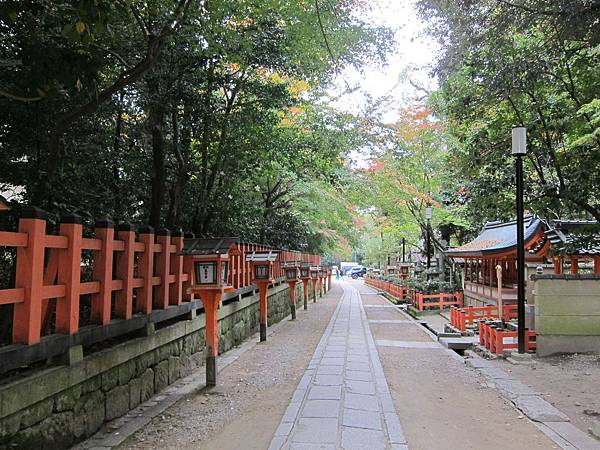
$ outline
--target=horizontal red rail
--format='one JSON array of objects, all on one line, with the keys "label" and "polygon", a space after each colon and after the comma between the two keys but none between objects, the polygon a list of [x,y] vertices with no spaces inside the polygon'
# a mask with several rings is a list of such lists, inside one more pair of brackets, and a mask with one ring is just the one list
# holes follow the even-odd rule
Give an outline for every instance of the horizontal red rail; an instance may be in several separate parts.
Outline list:
[{"label": "horizontal red rail", "polygon": [[[165,309],[194,299],[186,293],[192,270],[184,267],[183,257],[177,254],[183,249],[183,235],[164,232],[159,235],[147,231],[137,234],[128,226],[115,230],[111,222],[100,223],[93,229],[94,237],[83,237],[83,226],[79,223],[61,223],[58,235],[46,234],[46,220],[37,217],[20,219],[18,232],[0,231],[0,247],[16,248],[15,287],[0,290],[0,305],[13,304],[13,343],[36,344],[48,328],[50,318],[55,308],[56,333],[75,334],[79,329],[81,295],[91,295],[91,322],[106,325],[114,318],[130,319],[135,312],[149,314],[154,310]],[[320,255],[280,250],[266,246],[240,242],[230,258],[229,282],[237,289],[252,285],[251,265],[246,261],[245,254],[255,251],[277,250],[280,256],[274,265],[274,275],[278,278],[284,275],[282,261],[300,261],[320,266]],[[91,281],[81,282],[82,270],[91,270]],[[87,254],[84,262],[82,251],[91,251],[91,256]]]}]

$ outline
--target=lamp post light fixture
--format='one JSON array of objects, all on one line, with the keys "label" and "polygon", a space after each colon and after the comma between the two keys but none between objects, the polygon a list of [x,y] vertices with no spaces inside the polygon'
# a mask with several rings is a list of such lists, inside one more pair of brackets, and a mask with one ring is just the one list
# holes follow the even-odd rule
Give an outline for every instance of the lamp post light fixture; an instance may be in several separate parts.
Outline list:
[{"label": "lamp post light fixture", "polygon": [[517,313],[518,327],[518,353],[522,354],[525,353],[525,259],[524,236],[524,214],[523,197],[524,193],[523,180],[523,156],[525,156],[527,151],[527,139],[525,127],[516,127],[512,129],[512,154],[515,158],[516,192],[517,244],[517,295],[518,309]]},{"label": "lamp post light fixture", "polygon": [[290,298],[291,316],[292,320],[296,320],[296,306],[295,301],[296,285],[300,280],[300,262],[296,261],[288,261],[283,264],[283,268],[285,273],[285,277],[286,281],[289,286],[290,290]]},{"label": "lamp post light fixture", "polygon": [[313,297],[313,303],[316,303],[317,293],[317,284],[319,280],[320,270],[320,266],[311,266],[310,269],[310,278],[312,283]]},{"label": "lamp post light fixture", "polygon": [[237,238],[217,238],[213,239],[187,238],[184,241],[184,246],[180,254],[184,257],[184,270],[188,276],[186,295],[198,295],[203,304],[205,313],[206,371],[206,386],[215,386],[217,381],[216,359],[218,355],[218,322],[217,318],[218,310],[223,294],[235,291],[228,283],[229,259],[230,255],[240,255],[236,248]]},{"label": "lamp post light fixture", "polygon": [[430,248],[431,247],[430,240],[431,239],[430,234],[430,223],[432,216],[432,209],[430,205],[427,205],[425,212],[427,223],[426,245],[427,249],[427,269],[429,269],[431,265],[431,261]]},{"label": "lamp post light fixture", "polygon": [[273,270],[273,264],[277,257],[277,253],[271,251],[260,253],[255,252],[246,255],[246,261],[251,262],[253,278],[253,282],[259,289],[259,307],[260,337],[261,342],[266,341],[267,337],[267,325],[268,303],[267,294],[269,285],[274,283]]},{"label": "lamp post light fixture", "polygon": [[308,290],[309,282],[311,278],[310,269],[310,263],[303,263],[300,267],[300,278],[303,283],[303,306],[306,311],[308,307]]},{"label": "lamp post light fixture", "polygon": [[321,267],[320,274],[319,272],[320,278],[320,295],[323,296],[327,290],[326,282],[328,271],[327,267]]}]

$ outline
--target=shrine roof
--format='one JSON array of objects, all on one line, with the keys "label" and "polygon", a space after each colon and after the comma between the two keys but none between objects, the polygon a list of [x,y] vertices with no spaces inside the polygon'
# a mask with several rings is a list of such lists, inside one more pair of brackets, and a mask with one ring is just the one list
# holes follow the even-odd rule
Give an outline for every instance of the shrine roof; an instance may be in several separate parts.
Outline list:
[{"label": "shrine roof", "polygon": [[[548,223],[548,230],[544,232],[553,247],[559,250],[567,248],[569,254],[600,256],[600,245],[596,243],[600,240],[600,234],[592,232],[593,228],[598,226],[598,222],[594,221],[580,220],[555,220]],[[575,242],[578,234],[588,234],[590,237],[587,242]]]},{"label": "shrine roof", "polygon": [[[490,255],[516,250],[517,239],[516,238],[516,221],[504,222],[495,221],[486,223],[478,237],[472,241],[461,246],[449,249],[445,253],[449,256],[463,257],[472,255],[475,256]],[[525,216],[524,240],[527,245],[536,236],[543,225],[541,220],[532,216]]]},{"label": "shrine roof", "polygon": [[188,238],[184,240],[184,247],[180,254],[183,255],[201,255],[222,254],[226,254],[239,242],[239,238],[231,237],[226,237],[222,238]]}]

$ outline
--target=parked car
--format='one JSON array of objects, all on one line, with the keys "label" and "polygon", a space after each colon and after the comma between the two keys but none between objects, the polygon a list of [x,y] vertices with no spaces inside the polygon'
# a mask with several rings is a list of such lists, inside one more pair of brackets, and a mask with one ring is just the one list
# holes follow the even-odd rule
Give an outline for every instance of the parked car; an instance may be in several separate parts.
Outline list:
[{"label": "parked car", "polygon": [[361,266],[356,266],[351,269],[348,275],[354,279],[361,277],[363,277],[366,273],[367,269],[365,267]]}]

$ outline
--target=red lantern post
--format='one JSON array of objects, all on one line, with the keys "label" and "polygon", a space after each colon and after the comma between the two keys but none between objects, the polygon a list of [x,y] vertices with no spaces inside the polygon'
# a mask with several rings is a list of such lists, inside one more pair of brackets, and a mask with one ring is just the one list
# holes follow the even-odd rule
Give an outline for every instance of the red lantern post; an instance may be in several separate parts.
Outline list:
[{"label": "red lantern post", "polygon": [[292,320],[296,320],[295,288],[297,284],[300,279],[300,263],[295,261],[286,262],[283,267],[284,268],[286,281],[289,286],[290,290],[290,300],[291,314]]},{"label": "red lantern post", "polygon": [[300,277],[302,281],[303,285],[303,291],[304,309],[307,310],[308,306],[308,296],[309,298],[308,291],[309,283],[311,278],[310,273],[310,264],[305,264],[300,267]]},{"label": "red lantern post", "polygon": [[181,253],[185,258],[184,266],[193,271],[189,275],[190,285],[186,291],[186,295],[198,295],[203,304],[205,313],[206,369],[206,386],[215,386],[217,379],[218,333],[218,310],[223,294],[229,292],[233,292],[234,288],[228,284],[229,255],[237,251],[236,248],[237,238],[205,239],[191,238],[184,241],[184,247]]},{"label": "red lantern post", "polygon": [[274,283],[273,270],[273,262],[277,259],[277,254],[270,251],[267,253],[258,253],[254,252],[250,255],[246,255],[246,261],[250,261],[252,265],[253,283],[259,288],[259,304],[260,310],[259,314],[260,328],[260,342],[266,341],[267,337],[268,297],[267,299],[268,286]]}]

